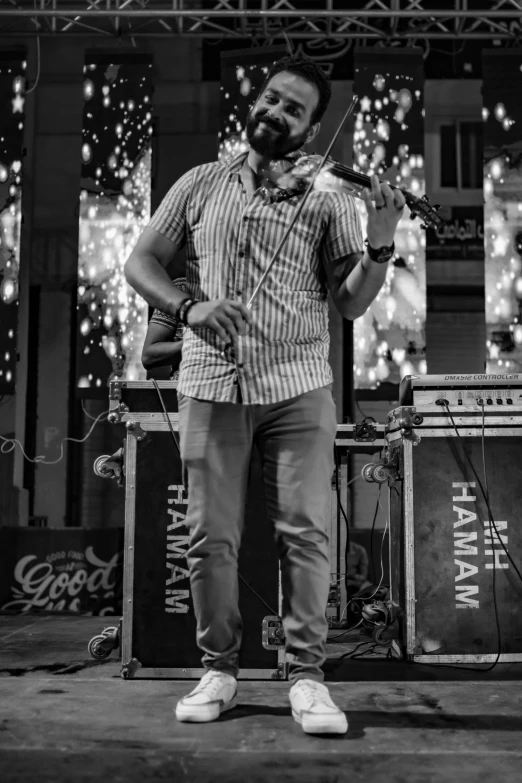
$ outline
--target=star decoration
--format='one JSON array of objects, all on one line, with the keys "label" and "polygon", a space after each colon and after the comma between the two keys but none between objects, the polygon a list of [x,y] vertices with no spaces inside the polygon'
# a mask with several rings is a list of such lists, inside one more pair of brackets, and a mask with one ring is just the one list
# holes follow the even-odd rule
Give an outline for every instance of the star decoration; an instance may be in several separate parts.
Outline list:
[{"label": "star decoration", "polygon": [[360,105],[361,111],[365,113],[370,111],[371,107],[371,101],[369,97],[365,96],[360,100]]},{"label": "star decoration", "polygon": [[16,95],[12,100],[13,114],[19,112],[19,113],[23,113],[24,104],[24,100],[26,100],[20,95]]}]

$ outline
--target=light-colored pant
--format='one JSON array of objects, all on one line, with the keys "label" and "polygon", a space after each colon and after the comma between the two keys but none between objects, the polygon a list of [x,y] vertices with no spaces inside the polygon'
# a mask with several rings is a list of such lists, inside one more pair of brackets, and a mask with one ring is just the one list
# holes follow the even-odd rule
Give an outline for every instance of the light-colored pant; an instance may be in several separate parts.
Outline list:
[{"label": "light-colored pant", "polygon": [[252,447],[255,442],[260,452],[269,522],[273,525],[281,564],[283,599],[282,615],[290,682],[304,677],[322,681],[324,677],[321,667],[325,659],[325,644],[328,626],[325,615],[330,581],[329,546],[326,523],[334,461],[334,445],[336,430],[336,411],[330,387],[324,387],[282,402],[268,405],[251,405],[205,401],[179,395],[181,457],[188,487],[188,510],[186,522],[192,532],[187,556],[197,628],[197,643],[203,654],[203,667],[222,670],[237,677],[242,625],[238,607],[237,561],[241,537]]}]

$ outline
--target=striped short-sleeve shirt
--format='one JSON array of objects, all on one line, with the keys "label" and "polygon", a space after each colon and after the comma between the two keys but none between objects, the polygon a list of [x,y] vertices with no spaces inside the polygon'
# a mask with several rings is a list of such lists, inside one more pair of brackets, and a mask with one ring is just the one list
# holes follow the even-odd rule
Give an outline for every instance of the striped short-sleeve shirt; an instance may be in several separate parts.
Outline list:
[{"label": "striped short-sleeve shirt", "polygon": [[[201,328],[185,329],[178,390],[182,395],[220,402],[242,402],[246,404],[270,404],[294,397],[333,382],[332,373],[328,360],[329,344],[326,265],[333,267],[342,257],[364,250],[359,217],[351,196],[336,192],[312,192],[252,307],[252,323],[232,354],[222,355],[224,344],[213,330]],[[177,249],[186,248],[186,285],[191,296],[202,301],[225,298],[247,303],[268,264],[299,204],[299,196],[268,204],[259,188],[249,200],[239,172],[247,155],[243,154],[227,165],[219,161],[201,165],[187,172],[171,188],[150,221],[149,226],[171,240]]]}]

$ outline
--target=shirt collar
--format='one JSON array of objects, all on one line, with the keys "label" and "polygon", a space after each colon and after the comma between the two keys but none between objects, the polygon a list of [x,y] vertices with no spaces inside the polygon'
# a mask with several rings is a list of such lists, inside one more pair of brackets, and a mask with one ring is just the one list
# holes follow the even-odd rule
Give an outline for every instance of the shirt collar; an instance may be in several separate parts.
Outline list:
[{"label": "shirt collar", "polygon": [[249,150],[246,150],[233,157],[231,161],[227,165],[226,170],[229,175],[239,172],[242,166],[248,155]]},{"label": "shirt collar", "polygon": [[[246,150],[233,157],[231,161],[227,164],[226,169],[228,175],[239,173],[248,155],[249,151],[250,150]],[[301,149],[290,153],[286,156],[289,160],[293,158],[297,159],[306,155],[306,153]]]}]

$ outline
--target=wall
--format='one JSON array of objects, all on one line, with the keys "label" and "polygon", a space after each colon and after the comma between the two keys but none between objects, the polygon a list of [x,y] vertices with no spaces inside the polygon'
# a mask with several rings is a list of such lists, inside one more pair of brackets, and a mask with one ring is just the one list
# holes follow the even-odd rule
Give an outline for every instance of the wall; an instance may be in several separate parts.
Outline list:
[{"label": "wall", "polygon": [[[26,109],[34,114],[33,138],[26,138],[26,146],[32,150],[31,170],[24,172],[24,203],[26,190],[30,190],[30,211],[27,215],[32,234],[22,246],[23,262],[29,265],[29,286],[38,292],[38,316],[29,328],[29,347],[37,340],[36,360],[28,369],[28,384],[36,393],[35,405],[28,408],[26,427],[37,431],[33,440],[36,453],[52,464],[37,463],[34,469],[31,516],[43,518],[49,527],[60,527],[66,524],[66,491],[68,447],[64,440],[69,434],[71,331],[72,305],[76,282],[77,252],[77,206],[80,169],[80,138],[78,134],[82,116],[82,86],[83,52],[73,41],[41,39],[40,79],[37,88],[26,97]],[[29,59],[30,77],[35,75],[34,40]]]},{"label": "wall", "polygon": [[[14,464],[14,452],[4,440],[0,442],[5,451],[0,454],[0,525],[16,525],[19,516],[18,507],[18,501],[19,491],[13,486]],[[16,413],[15,398],[7,395],[0,403],[0,436],[7,438],[13,438],[15,434],[15,419]]]},{"label": "wall", "polygon": [[[457,260],[448,258],[442,261],[431,261],[427,263],[428,308],[426,329],[427,361],[429,374],[437,374],[447,372],[484,373],[486,342],[483,288],[484,284],[484,262],[474,260]],[[460,206],[483,205],[483,190],[463,190],[459,192],[441,189],[438,185],[438,173],[440,166],[439,125],[459,119],[465,121],[482,122],[481,80],[427,80],[425,84],[425,138],[426,188],[431,201],[446,206]],[[430,290],[437,290],[437,296],[430,295]],[[466,294],[458,294],[459,288]]]}]

